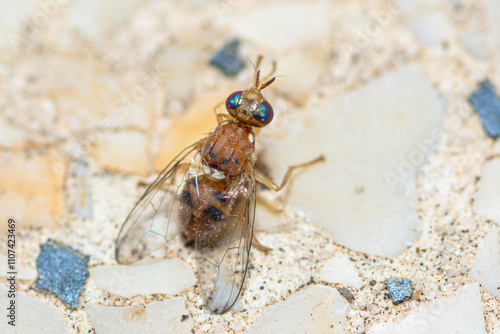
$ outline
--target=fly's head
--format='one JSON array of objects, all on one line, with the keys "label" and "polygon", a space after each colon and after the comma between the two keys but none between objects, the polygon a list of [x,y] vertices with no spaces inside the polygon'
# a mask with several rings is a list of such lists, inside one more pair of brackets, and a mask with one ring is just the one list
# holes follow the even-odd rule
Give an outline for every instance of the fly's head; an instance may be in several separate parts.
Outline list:
[{"label": "fly's head", "polygon": [[230,94],[226,101],[226,109],[230,115],[241,123],[245,125],[256,127],[263,127],[267,125],[272,121],[274,114],[272,106],[264,97],[260,91],[275,81],[275,76],[261,84],[259,79],[260,71],[257,71],[254,86],[244,91],[237,91]]}]

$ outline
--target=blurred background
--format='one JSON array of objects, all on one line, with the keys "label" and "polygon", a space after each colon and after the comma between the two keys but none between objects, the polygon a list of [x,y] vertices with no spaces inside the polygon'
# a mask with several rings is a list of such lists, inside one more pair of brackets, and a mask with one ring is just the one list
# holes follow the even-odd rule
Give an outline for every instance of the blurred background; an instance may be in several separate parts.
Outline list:
[{"label": "blurred background", "polygon": [[[84,288],[78,309],[68,309],[65,304],[33,287],[40,245],[52,237],[90,256],[89,267],[114,264],[114,240],[124,219],[144,189],[136,185],[141,181],[150,181],[181,149],[207,134],[217,123],[212,109],[232,92],[250,87],[258,54],[263,55],[262,73],[270,72],[272,61],[277,61],[277,81],[263,92],[275,109],[275,121],[258,134],[259,165],[278,182],[287,167],[325,153],[328,162],[309,174],[302,172],[288,192],[278,196],[262,191],[267,200],[280,200],[285,212],[262,208],[256,222],[265,244],[291,247],[288,272],[261,269],[280,261],[279,252],[268,257],[253,250],[255,270],[243,302],[245,312],[208,316],[195,287],[169,295],[185,296],[191,327],[197,332],[239,332],[248,328],[267,305],[278,303],[312,279],[338,284],[319,277],[319,269],[335,252],[350,257],[364,284],[375,278],[379,284],[355,295],[369,305],[386,302],[382,281],[395,272],[411,279],[420,297],[397,309],[373,312],[356,302],[345,308],[338,331],[364,333],[377,323],[388,322],[435,297],[445,297],[473,280],[468,276],[478,244],[500,223],[496,190],[479,189],[485,161],[500,153],[500,146],[484,130],[468,99],[482,80],[488,79],[495,88],[500,84],[500,2],[494,0],[332,1],[289,1],[193,0],[180,2],[148,0],[24,0],[20,2],[0,0],[0,223],[16,218],[17,260],[22,270],[18,290],[56,309],[69,332],[93,332],[97,326],[82,305],[131,306],[166,299],[158,296],[130,299],[105,292],[91,279]],[[484,312],[483,332],[500,331],[499,299],[483,288],[475,311]],[[7,228],[0,228],[0,260],[6,257]],[[194,269],[193,254],[172,251]],[[259,295],[259,289],[267,281],[272,292]],[[498,167],[492,167],[492,185],[499,180]],[[310,249],[323,250],[323,255],[307,255]],[[365,273],[364,260],[374,267]],[[437,265],[433,257],[447,257]],[[424,157],[412,160],[415,151]],[[439,267],[457,270],[444,273]],[[402,171],[409,160],[409,173]],[[418,263],[429,265],[425,271]]]}]

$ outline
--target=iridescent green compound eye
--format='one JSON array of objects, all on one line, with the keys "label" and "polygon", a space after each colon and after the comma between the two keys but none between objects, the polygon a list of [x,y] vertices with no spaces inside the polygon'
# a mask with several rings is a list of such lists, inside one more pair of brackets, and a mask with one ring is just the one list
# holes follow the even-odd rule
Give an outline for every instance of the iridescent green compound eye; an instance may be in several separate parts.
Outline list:
[{"label": "iridescent green compound eye", "polygon": [[241,97],[242,91],[236,91],[229,95],[229,96],[226,101],[226,107],[228,111],[230,110],[234,110],[237,108],[239,101]]},{"label": "iridescent green compound eye", "polygon": [[257,120],[265,125],[269,124],[272,120],[274,115],[273,109],[269,102],[265,101],[259,105],[257,109],[253,114],[253,118]]}]

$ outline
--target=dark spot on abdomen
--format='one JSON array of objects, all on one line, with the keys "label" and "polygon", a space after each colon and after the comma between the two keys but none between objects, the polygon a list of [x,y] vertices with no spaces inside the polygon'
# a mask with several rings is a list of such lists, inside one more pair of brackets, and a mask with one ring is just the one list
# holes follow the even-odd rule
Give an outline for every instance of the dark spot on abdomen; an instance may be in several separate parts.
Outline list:
[{"label": "dark spot on abdomen", "polygon": [[181,201],[187,205],[190,205],[191,203],[191,195],[188,191],[184,190],[182,190],[181,197]]},{"label": "dark spot on abdomen", "polygon": [[212,217],[214,221],[220,221],[224,220],[224,213],[220,210],[211,205],[210,204],[203,212],[203,213],[205,216]]}]

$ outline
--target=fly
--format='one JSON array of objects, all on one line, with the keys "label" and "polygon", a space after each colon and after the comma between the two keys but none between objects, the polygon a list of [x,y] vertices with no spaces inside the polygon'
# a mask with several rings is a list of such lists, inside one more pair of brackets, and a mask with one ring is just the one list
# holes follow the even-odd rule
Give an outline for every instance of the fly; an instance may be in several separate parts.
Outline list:
[{"label": "fly", "polygon": [[324,160],[323,155],[307,163],[289,167],[280,185],[275,183],[256,168],[255,141],[254,128],[263,128],[272,122],[274,114],[272,106],[260,92],[274,82],[275,62],[271,72],[261,82],[259,66],[262,59],[260,55],[257,60],[253,87],[234,92],[228,96],[225,102],[227,113],[219,113],[219,107],[215,108],[218,125],[208,136],[187,147],[167,165],[145,192],[128,215],[120,230],[116,243],[115,255],[117,262],[124,264],[136,262],[164,246],[181,232],[195,248],[198,278],[205,304],[213,313],[223,313],[231,309],[240,295],[247,272],[252,242],[256,200],[256,180],[274,191],[282,190],[294,169],[308,166]]}]

